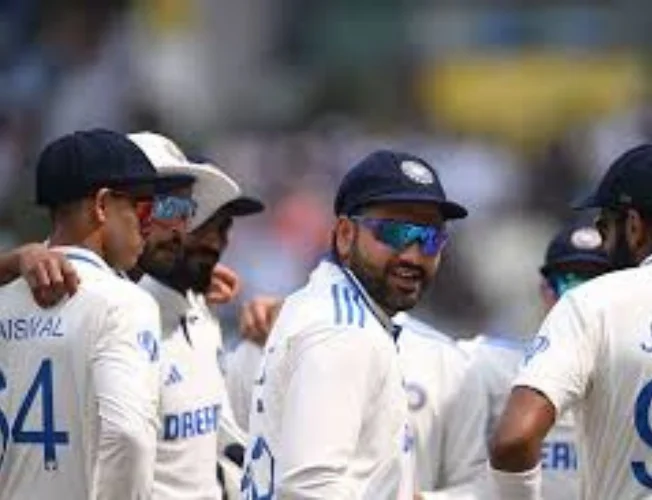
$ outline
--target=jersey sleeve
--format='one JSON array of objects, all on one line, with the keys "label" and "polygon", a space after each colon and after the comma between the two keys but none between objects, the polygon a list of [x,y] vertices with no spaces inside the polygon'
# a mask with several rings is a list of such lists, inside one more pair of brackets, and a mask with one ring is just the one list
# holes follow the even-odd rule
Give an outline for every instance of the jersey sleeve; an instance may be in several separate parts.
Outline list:
[{"label": "jersey sleeve", "polygon": [[600,350],[600,333],[595,319],[589,321],[587,313],[583,313],[572,291],[563,297],[553,308],[547,317],[525,356],[520,372],[513,385],[532,388],[545,395],[554,406],[559,414],[584,395],[590,383]]},{"label": "jersey sleeve", "polygon": [[120,290],[120,297],[114,299],[107,312],[105,322],[97,339],[91,362],[93,383],[95,388],[100,423],[96,474],[94,480],[95,499],[141,499],[151,497],[155,459],[159,378],[160,320],[158,307],[151,297],[138,290]]},{"label": "jersey sleeve", "polygon": [[[281,429],[279,457],[284,457],[279,463],[279,498],[331,498],[346,499],[355,498],[355,492],[345,476],[345,472],[354,454],[366,404],[371,365],[370,348],[359,333],[342,330],[326,331],[320,336],[313,335],[309,346],[301,345],[294,346],[295,354],[286,394]],[[313,337],[322,337],[316,342]]]}]

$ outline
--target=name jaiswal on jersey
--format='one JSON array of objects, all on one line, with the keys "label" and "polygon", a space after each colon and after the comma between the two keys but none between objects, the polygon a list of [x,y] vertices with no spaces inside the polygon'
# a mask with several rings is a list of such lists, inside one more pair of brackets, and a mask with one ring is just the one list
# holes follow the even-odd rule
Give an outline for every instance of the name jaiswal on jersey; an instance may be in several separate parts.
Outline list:
[{"label": "name jaiswal on jersey", "polygon": [[46,337],[61,337],[65,334],[62,328],[62,318],[58,316],[28,316],[30,317],[8,318],[0,318],[0,339],[7,341],[15,341],[39,339]]}]

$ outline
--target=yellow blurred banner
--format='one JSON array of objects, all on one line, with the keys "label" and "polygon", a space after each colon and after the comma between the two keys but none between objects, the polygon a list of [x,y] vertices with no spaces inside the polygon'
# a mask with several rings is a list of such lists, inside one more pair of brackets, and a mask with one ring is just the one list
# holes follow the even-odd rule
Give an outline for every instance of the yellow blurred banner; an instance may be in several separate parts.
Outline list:
[{"label": "yellow blurred banner", "polygon": [[190,28],[196,20],[196,0],[137,0],[135,4],[149,29],[158,34],[163,34]]},{"label": "yellow blurred banner", "polygon": [[632,54],[587,54],[577,55],[546,53],[527,53],[517,55],[475,56],[453,59],[425,70],[418,83],[421,100],[426,110],[437,120],[460,132],[490,134],[525,145],[548,139],[568,126],[600,116],[625,106],[641,95],[644,83],[643,67]]}]

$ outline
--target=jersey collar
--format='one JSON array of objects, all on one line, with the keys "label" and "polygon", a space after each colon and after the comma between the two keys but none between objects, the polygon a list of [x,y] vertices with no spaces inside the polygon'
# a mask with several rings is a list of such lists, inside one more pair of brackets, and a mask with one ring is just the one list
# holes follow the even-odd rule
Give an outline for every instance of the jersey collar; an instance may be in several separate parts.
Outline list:
[{"label": "jersey collar", "polygon": [[171,333],[179,324],[180,319],[186,315],[190,307],[190,304],[185,296],[172,288],[162,283],[149,275],[145,274],[138,283],[139,287],[150,293],[157,302],[160,308],[163,333]]},{"label": "jersey collar", "polygon": [[115,271],[96,253],[86,248],[74,246],[55,246],[50,249],[64,254],[68,260],[75,262],[84,263],[105,271],[112,273]]}]

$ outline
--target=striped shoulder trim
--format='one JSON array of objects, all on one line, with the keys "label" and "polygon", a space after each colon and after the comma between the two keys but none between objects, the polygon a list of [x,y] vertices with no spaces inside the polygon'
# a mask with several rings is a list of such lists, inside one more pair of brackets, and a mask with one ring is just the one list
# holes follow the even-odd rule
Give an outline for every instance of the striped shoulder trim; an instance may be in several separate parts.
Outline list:
[{"label": "striped shoulder trim", "polygon": [[333,311],[333,317],[335,325],[356,325],[361,328],[365,326],[366,314],[366,308],[363,300],[359,293],[348,286],[340,283],[334,283],[331,287],[331,294]]}]

